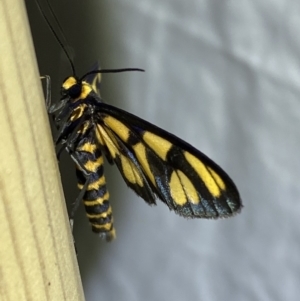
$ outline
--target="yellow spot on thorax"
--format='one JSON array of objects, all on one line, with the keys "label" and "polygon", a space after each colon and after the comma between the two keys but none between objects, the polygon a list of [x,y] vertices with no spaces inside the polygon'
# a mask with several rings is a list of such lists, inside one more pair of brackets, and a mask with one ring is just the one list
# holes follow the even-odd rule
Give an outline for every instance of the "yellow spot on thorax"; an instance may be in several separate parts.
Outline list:
[{"label": "yellow spot on thorax", "polygon": [[82,99],[82,100],[84,99],[91,93],[92,89],[91,85],[84,81],[82,83],[82,90],[80,95],[76,100]]},{"label": "yellow spot on thorax", "polygon": [[[85,104],[81,104],[73,110],[71,115],[70,118],[71,121],[75,121],[76,120],[82,116],[86,108],[86,105]],[[84,132],[83,130],[82,132]]]}]

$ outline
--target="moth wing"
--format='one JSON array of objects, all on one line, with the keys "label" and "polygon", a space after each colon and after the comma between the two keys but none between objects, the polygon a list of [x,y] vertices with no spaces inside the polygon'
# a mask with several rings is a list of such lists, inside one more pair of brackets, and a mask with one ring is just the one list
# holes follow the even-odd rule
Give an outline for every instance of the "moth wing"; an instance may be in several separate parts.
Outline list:
[{"label": "moth wing", "polygon": [[[101,73],[93,73],[95,74],[90,74],[86,76],[85,81],[91,85],[94,92],[96,92],[98,96],[100,96],[101,80]],[[93,66],[89,70],[93,71],[98,70],[100,69],[100,65],[98,61],[96,61]]]},{"label": "moth wing", "polygon": [[155,199],[159,198],[178,214],[187,217],[214,218],[231,216],[240,210],[242,206],[240,197],[236,186],[227,174],[214,162],[201,152],[186,142],[162,129],[134,115],[108,104],[101,103],[97,109],[97,135],[99,142],[107,148],[112,159],[116,164],[127,185],[146,201],[150,204],[155,204]]}]

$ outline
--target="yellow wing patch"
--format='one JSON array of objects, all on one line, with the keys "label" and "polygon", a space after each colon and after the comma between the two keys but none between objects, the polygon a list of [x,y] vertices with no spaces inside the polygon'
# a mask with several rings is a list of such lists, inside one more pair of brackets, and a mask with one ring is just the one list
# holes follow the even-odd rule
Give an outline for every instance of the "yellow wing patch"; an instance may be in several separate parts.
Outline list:
[{"label": "yellow wing patch", "polygon": [[143,136],[143,139],[146,143],[161,159],[165,161],[168,152],[171,148],[172,147],[172,143],[150,132],[148,132],[146,131]]},{"label": "yellow wing patch", "polygon": [[112,157],[112,158],[116,158],[117,154],[118,156],[120,155],[119,151],[117,147],[117,143],[114,139],[113,141],[114,138],[109,136],[107,132],[102,126],[98,125],[97,126],[98,132],[96,135],[96,137],[101,145],[106,145]]},{"label": "yellow wing patch", "polygon": [[170,192],[172,197],[176,204],[182,206],[186,204],[188,202],[190,202],[194,204],[199,204],[200,201],[198,195],[197,191],[192,183],[188,178],[183,172],[179,170],[176,170],[172,172],[169,185],[170,185]]},{"label": "yellow wing patch", "polygon": [[130,134],[130,129],[123,124],[123,123],[116,119],[110,116],[107,116],[103,118],[104,123],[114,132],[120,137],[123,142],[127,142],[128,139]]},{"label": "yellow wing patch", "polygon": [[93,79],[91,83],[92,89],[100,96],[99,84],[101,81],[101,75],[99,72]]},{"label": "yellow wing patch", "polygon": [[171,175],[169,184],[170,186],[170,193],[174,201],[177,205],[182,206],[186,204],[187,202],[187,200],[185,192],[182,186],[179,178],[177,174],[178,171],[173,171]]},{"label": "yellow wing patch", "polygon": [[191,154],[185,151],[184,155],[186,159],[198,174],[208,190],[214,197],[218,197],[221,195],[221,191],[216,180],[211,174],[207,168],[201,161]]},{"label": "yellow wing patch", "polygon": [[137,169],[134,165],[128,158],[123,155],[120,155],[121,164],[122,166],[122,170],[124,175],[128,181],[134,184],[138,184],[141,187],[143,187],[143,181]]},{"label": "yellow wing patch", "polygon": [[194,204],[199,204],[200,200],[196,189],[192,183],[189,179],[182,171],[178,170],[177,173],[186,195],[188,198],[189,202],[193,203]]},{"label": "yellow wing patch", "polygon": [[212,175],[214,179],[217,183],[219,187],[223,190],[227,189],[226,188],[224,181],[223,181],[217,173],[215,173],[215,171],[208,167],[208,169]]},{"label": "yellow wing patch", "polygon": [[145,146],[141,143],[137,143],[137,144],[133,146],[133,149],[139,162],[143,168],[146,174],[149,178],[153,185],[157,186],[156,185],[155,179],[153,174],[151,171],[149,163],[146,157],[146,151]]}]

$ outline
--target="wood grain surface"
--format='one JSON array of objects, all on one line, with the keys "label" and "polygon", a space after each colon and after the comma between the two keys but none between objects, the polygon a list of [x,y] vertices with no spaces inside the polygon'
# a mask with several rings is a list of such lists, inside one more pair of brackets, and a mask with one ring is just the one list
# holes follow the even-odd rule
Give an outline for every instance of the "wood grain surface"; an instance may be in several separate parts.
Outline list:
[{"label": "wood grain surface", "polygon": [[0,5],[0,181],[0,300],[27,300],[84,300],[83,292],[64,199],[45,104],[24,3],[19,0],[1,0]]}]

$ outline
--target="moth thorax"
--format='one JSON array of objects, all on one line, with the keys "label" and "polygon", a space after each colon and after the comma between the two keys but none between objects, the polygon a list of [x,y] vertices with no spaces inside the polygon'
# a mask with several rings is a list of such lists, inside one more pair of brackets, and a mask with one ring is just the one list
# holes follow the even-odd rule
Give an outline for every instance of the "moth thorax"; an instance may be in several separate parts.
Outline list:
[{"label": "moth thorax", "polygon": [[85,122],[80,130],[81,133],[84,134],[87,132],[90,127],[90,123],[89,122]]}]

